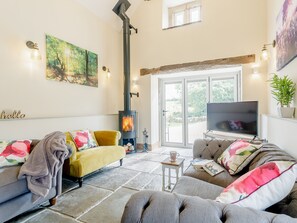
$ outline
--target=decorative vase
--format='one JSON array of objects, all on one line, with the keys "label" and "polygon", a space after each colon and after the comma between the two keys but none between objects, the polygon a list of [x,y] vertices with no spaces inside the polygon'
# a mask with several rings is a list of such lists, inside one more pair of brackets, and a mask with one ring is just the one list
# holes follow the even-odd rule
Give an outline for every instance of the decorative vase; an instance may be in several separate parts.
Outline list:
[{"label": "decorative vase", "polygon": [[295,108],[293,107],[279,107],[278,110],[280,117],[285,118],[294,118]]}]

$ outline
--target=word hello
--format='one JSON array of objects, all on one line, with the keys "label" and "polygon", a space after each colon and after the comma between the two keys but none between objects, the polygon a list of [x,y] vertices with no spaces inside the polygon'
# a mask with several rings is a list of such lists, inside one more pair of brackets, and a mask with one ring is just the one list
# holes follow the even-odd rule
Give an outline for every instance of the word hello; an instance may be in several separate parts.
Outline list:
[{"label": "word hello", "polygon": [[13,112],[9,114],[4,111],[1,112],[0,119],[21,119],[25,118],[26,115],[24,114],[22,114],[20,110],[18,111],[14,110]]}]

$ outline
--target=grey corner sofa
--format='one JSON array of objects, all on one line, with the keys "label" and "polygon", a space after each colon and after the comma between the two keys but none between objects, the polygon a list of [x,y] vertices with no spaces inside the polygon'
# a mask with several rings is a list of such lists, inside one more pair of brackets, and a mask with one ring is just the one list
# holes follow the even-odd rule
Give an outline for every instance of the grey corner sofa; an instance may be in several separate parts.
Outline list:
[{"label": "grey corner sofa", "polygon": [[[230,204],[224,204],[213,201],[223,190],[227,186],[243,174],[269,161],[284,160],[296,160],[285,152],[274,145],[270,144],[265,144],[262,148],[260,153],[256,156],[244,170],[237,175],[232,176],[226,171],[223,172],[213,177],[202,170],[198,171],[191,166],[186,170],[184,174],[177,183],[172,193],[156,191],[140,191],[132,196],[126,205],[122,218],[122,223],[144,222],[151,223],[186,223],[190,222],[209,223],[223,222],[234,223],[252,223],[250,222],[265,223],[271,222],[278,223],[297,223],[297,182],[289,195],[281,201],[265,210],[261,211],[249,208],[245,208]],[[217,159],[222,153],[233,141],[229,140],[209,140],[199,139],[194,142],[193,153],[193,158]]]},{"label": "grey corner sofa", "polygon": [[[5,167],[0,169],[0,223],[7,221],[18,215],[27,211],[35,207],[48,200],[49,200],[51,205],[55,205],[57,196],[61,194],[62,186],[62,169],[58,172],[57,176],[53,180],[52,185],[54,185],[50,190],[47,196],[33,203],[32,200],[32,194],[29,190],[27,186],[27,182],[25,178],[18,180],[18,176],[21,166],[12,166],[10,167]],[[39,140],[33,140],[31,145],[31,149],[35,147]]]}]

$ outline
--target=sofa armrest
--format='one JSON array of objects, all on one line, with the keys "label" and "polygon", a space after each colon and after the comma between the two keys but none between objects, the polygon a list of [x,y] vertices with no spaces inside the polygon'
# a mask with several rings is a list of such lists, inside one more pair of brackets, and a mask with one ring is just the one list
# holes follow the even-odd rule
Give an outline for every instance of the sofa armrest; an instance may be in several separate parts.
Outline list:
[{"label": "sofa armrest", "polygon": [[199,158],[216,160],[234,141],[235,140],[225,140],[207,139],[196,139],[193,146],[193,158]]},{"label": "sofa armrest", "polygon": [[69,158],[70,163],[71,163],[76,160],[77,156],[77,149],[75,143],[71,140],[66,140],[66,144],[67,144],[71,147],[72,151],[72,153],[70,157]]},{"label": "sofa armrest", "polygon": [[114,146],[118,145],[118,141],[119,141],[121,137],[121,133],[118,131],[109,130],[105,130],[103,131],[94,131],[94,134],[99,145],[100,146]]},{"label": "sofa armrest", "polygon": [[187,196],[156,191],[140,191],[132,196],[126,205],[121,221],[123,223],[135,223],[139,222],[156,223],[162,222],[163,223],[186,223],[190,222],[209,223],[215,223],[228,222],[233,223],[238,222],[242,223],[261,222],[283,223],[281,222],[293,223],[297,220],[285,215],[277,215],[270,213],[247,208],[245,208],[230,204],[222,204],[211,200],[205,199],[195,196]]}]

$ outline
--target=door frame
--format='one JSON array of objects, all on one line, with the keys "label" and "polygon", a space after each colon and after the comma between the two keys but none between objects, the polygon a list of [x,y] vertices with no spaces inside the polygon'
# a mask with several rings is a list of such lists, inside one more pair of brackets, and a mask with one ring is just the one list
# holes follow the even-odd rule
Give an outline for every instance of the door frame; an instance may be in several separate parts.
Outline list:
[{"label": "door frame", "polygon": [[[242,101],[242,71],[238,70],[235,71],[230,71],[214,73],[212,72],[201,74],[192,75],[186,76],[178,76],[171,78],[160,78],[159,86],[159,90],[160,94],[159,97],[160,103],[159,116],[161,121],[159,122],[160,126],[160,130],[161,146],[175,147],[192,148],[193,144],[188,142],[188,119],[187,121],[188,113],[188,109],[186,109],[187,101],[187,92],[186,83],[197,80],[207,80],[207,102],[212,102],[212,94],[211,90],[212,80],[215,79],[234,78],[235,88],[235,92],[234,96],[236,101]],[[182,139],[183,143],[166,143],[166,133],[164,129],[165,125],[165,120],[163,117],[164,102],[165,96],[165,91],[164,84],[169,83],[177,83],[182,82],[182,114],[183,119],[182,134],[183,134]]]}]

